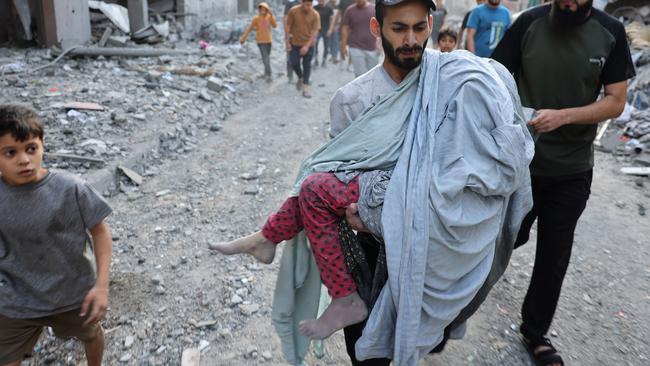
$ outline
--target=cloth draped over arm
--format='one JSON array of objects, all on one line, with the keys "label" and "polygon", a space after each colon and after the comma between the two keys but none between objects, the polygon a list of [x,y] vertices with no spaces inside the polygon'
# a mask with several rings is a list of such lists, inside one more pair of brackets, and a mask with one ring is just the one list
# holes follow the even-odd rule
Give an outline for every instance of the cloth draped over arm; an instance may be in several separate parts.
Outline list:
[{"label": "cloth draped over arm", "polygon": [[[516,117],[520,107],[509,90],[515,84],[505,80],[499,65],[464,52],[440,53],[426,49],[421,67],[413,70],[395,91],[361,114],[353,124],[307,158],[301,167],[292,193],[297,194],[301,183],[310,173],[318,171],[335,171],[394,170],[385,197],[382,220],[389,278],[370,315],[361,339],[356,344],[357,359],[390,357],[395,365],[413,365],[441,341],[444,330],[472,300],[485,283],[492,268],[496,242],[504,225],[513,194],[530,185],[528,166],[534,151],[532,140],[523,120]],[[520,194],[516,208],[526,211],[532,206],[531,198]],[[274,307],[273,318],[277,328],[276,316],[281,312]],[[295,245],[307,246],[305,240]],[[293,318],[294,325],[302,320]]]}]

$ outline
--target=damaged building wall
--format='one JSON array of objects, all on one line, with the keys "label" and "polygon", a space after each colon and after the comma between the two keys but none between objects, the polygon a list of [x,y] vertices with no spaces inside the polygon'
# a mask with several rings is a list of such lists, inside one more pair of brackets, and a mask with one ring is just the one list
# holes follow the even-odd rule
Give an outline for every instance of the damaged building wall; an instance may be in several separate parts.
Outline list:
[{"label": "damaged building wall", "polygon": [[190,28],[196,29],[202,24],[211,23],[220,20],[225,20],[234,18],[236,16],[238,8],[238,0],[177,0],[177,8],[179,12],[186,13],[197,14],[195,15],[185,17],[185,25]]}]

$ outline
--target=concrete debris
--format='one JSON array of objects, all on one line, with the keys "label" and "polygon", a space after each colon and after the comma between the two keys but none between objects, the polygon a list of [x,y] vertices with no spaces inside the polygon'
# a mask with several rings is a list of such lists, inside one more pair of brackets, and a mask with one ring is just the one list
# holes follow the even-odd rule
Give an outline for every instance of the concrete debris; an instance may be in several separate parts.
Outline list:
[{"label": "concrete debris", "polygon": [[197,348],[190,348],[183,350],[181,360],[181,366],[199,366],[200,364],[200,350]]},{"label": "concrete debris", "polygon": [[70,110],[70,109],[79,110],[84,110],[101,111],[105,110],[105,107],[101,105],[96,103],[82,102],[69,102],[65,104],[64,103],[63,108]]},{"label": "concrete debris", "polygon": [[117,169],[134,183],[139,186],[143,183],[143,178],[142,176],[131,169],[128,168],[121,165],[118,165]]},{"label": "concrete debris", "polygon": [[112,4],[106,3],[102,1],[97,1],[89,0],[88,5],[90,9],[97,10],[101,12],[117,27],[124,33],[128,33],[130,30],[129,22],[128,9],[120,5],[116,4]]}]

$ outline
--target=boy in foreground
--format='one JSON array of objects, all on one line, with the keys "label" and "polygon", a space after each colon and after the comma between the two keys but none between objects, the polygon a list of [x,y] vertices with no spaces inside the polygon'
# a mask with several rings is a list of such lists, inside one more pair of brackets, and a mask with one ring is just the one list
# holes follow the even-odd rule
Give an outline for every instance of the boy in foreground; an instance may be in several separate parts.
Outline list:
[{"label": "boy in foreground", "polygon": [[[108,304],[109,278],[112,244],[110,229],[104,220],[112,211],[107,202],[93,189],[78,177],[62,172],[51,172],[41,166],[43,155],[43,127],[36,113],[28,108],[12,105],[0,105],[0,365],[17,366],[30,354],[44,327],[51,327],[58,337],[75,337],[83,342],[89,366],[101,365],[104,346],[104,335],[99,321],[105,316]],[[95,264],[89,256],[91,247],[95,258]]]}]

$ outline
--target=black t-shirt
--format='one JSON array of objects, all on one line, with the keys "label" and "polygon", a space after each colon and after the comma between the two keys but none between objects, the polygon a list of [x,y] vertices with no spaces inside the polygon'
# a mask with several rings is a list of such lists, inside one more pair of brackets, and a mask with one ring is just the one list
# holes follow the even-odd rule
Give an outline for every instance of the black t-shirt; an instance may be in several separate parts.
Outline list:
[{"label": "black t-shirt", "polygon": [[330,26],[330,18],[334,15],[334,11],[333,7],[328,4],[327,4],[323,6],[317,5],[313,8],[319,13],[320,17],[321,25],[320,33],[326,33],[328,30]]},{"label": "black t-shirt", "polygon": [[341,13],[341,17],[342,17],[346,9],[356,1],[354,0],[340,0],[338,5],[337,8]]},{"label": "black t-shirt", "polygon": [[462,29],[466,29],[467,27],[467,23],[470,15],[472,11],[471,10],[467,12],[466,13],[462,21],[461,28]]},{"label": "black t-shirt", "polygon": [[[582,24],[565,31],[558,31],[550,22],[550,4],[533,8],[523,13],[507,31],[491,57],[506,66],[515,76],[523,106],[538,109],[560,109],[586,106],[596,101],[603,86],[627,80],[635,75],[624,27],[619,21],[599,10],[593,9],[590,18]],[[531,166],[532,175],[547,176],[567,175],[589,171],[593,166],[593,141],[596,135],[597,125],[565,125],[549,133],[542,134],[536,144],[536,154]]]}]

